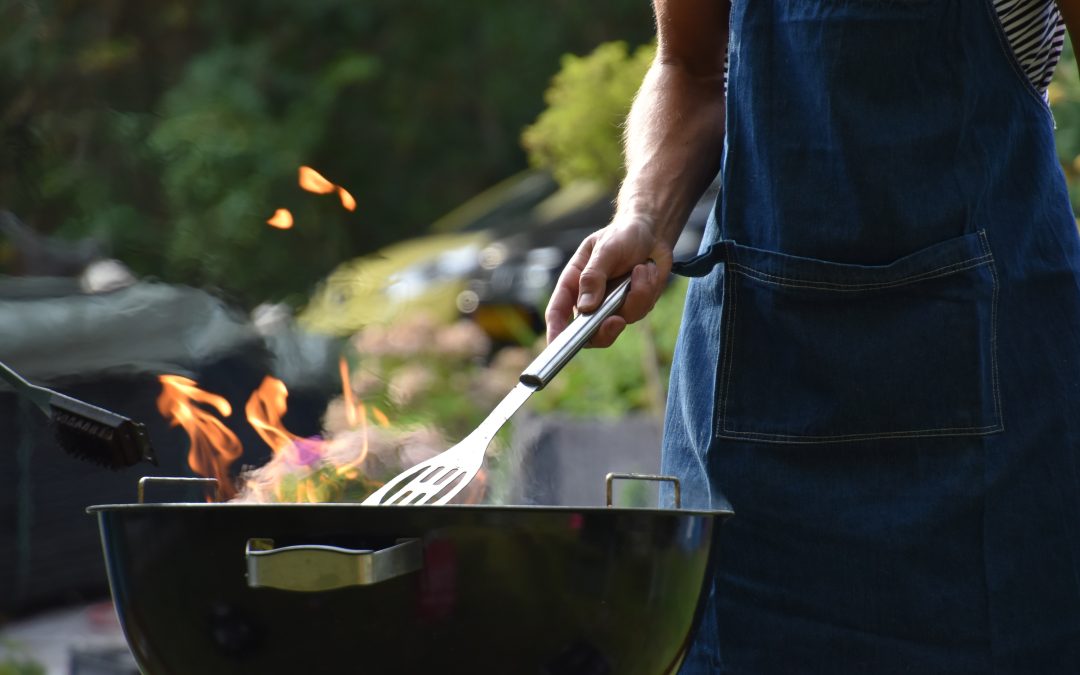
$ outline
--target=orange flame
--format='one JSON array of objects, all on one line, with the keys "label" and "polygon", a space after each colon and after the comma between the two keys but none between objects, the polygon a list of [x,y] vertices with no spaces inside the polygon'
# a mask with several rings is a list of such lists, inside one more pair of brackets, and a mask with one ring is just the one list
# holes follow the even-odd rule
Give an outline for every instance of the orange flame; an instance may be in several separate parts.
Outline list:
[{"label": "orange flame", "polygon": [[336,186],[315,170],[307,166],[301,166],[299,169],[299,176],[298,181],[301,188],[307,191],[319,194],[328,194],[334,191]]},{"label": "orange flame", "polygon": [[[272,449],[275,454],[291,452],[298,461],[328,460],[332,442],[313,439],[304,439],[288,431],[282,423],[282,418],[287,410],[287,387],[277,378],[267,377],[249,399],[244,409],[249,422],[260,436]],[[351,426],[356,426],[354,419],[358,419],[361,430],[362,444],[360,452],[353,458],[336,466],[336,474],[352,478],[356,477],[355,469],[362,465],[368,454],[367,409],[362,403],[352,404],[352,391],[348,384],[346,361],[341,358],[340,365],[344,378],[344,391],[352,413]],[[312,491],[312,486],[304,485],[297,494],[297,501],[317,501],[317,491]]]},{"label": "orange flame", "polygon": [[[327,440],[301,438],[284,427],[283,418],[287,410],[288,391],[284,383],[274,377],[266,377],[245,404],[246,419],[273,451],[274,456],[266,466],[243,473],[244,487],[240,498],[246,501],[324,502],[343,494],[342,478],[348,481],[366,480],[361,467],[372,453],[381,453],[386,447],[386,432],[376,432],[374,442],[369,435],[369,418],[381,427],[390,428],[390,422],[381,410],[357,401],[351,386],[347,361],[339,360],[344,405],[350,430]],[[157,402],[159,411],[175,426],[182,426],[191,440],[189,464],[198,475],[217,477],[219,499],[230,500],[239,492],[230,477],[229,468],[242,454],[243,449],[237,437],[219,418],[230,417],[233,409],[224,397],[200,389],[195,381],[176,375],[164,375],[159,378],[163,388]],[[486,477],[482,470],[458,500],[473,503],[479,501],[484,494]],[[388,455],[379,454],[376,466],[385,461]],[[400,432],[390,431],[390,439]],[[370,443],[380,444],[369,448]]]},{"label": "orange flame", "polygon": [[292,448],[296,442],[303,439],[286,430],[281,420],[287,410],[288,391],[282,380],[267,376],[245,404],[245,411],[248,421],[263,440],[276,453]]},{"label": "orange flame", "polygon": [[342,187],[338,187],[337,190],[343,207],[349,211],[355,211],[357,204],[354,197]]},{"label": "orange flame", "polygon": [[[343,402],[345,409],[346,419],[350,427],[356,427],[359,421],[363,421],[366,429],[366,417],[369,407],[360,402],[356,402],[354,393],[351,384],[351,380],[347,360],[343,357],[339,357],[339,371],[342,387]],[[390,421],[384,412],[375,406],[370,406],[370,412],[377,425],[384,428],[390,428]]]},{"label": "orange flame", "polygon": [[283,208],[277,209],[272,217],[266,221],[271,226],[280,229],[290,229],[293,225],[293,217],[290,211]]},{"label": "orange flame", "polygon": [[242,453],[242,445],[234,433],[219,419],[198,405],[210,406],[223,417],[229,417],[232,412],[230,403],[221,396],[200,389],[195,381],[178,375],[163,375],[158,377],[162,385],[162,391],[157,400],[158,411],[174,426],[182,426],[191,442],[188,460],[189,465],[194,472],[202,476],[213,477],[218,480],[218,495],[223,499],[230,499],[237,493],[229,475],[229,467]]},{"label": "orange flame", "polygon": [[347,423],[351,426],[355,426],[356,422],[356,406],[350,380],[348,365],[345,357],[339,358],[339,372],[342,385],[343,397],[345,407]]},{"label": "orange flame", "polygon": [[357,204],[355,199],[346,189],[331,182],[316,170],[308,166],[299,166],[298,183],[302,189],[317,194],[330,194],[336,190],[343,207],[350,211],[355,211]]},{"label": "orange flame", "polygon": [[337,467],[336,471],[338,475],[343,475],[348,476],[356,474],[356,469],[363,464],[369,453],[369,438],[367,424],[366,408],[361,403],[358,409],[361,429],[362,441],[361,450],[354,459]]},{"label": "orange flame", "polygon": [[372,407],[372,415],[375,419],[376,424],[377,424],[381,427],[386,428],[390,428],[390,421],[386,415],[379,409],[375,407]]}]

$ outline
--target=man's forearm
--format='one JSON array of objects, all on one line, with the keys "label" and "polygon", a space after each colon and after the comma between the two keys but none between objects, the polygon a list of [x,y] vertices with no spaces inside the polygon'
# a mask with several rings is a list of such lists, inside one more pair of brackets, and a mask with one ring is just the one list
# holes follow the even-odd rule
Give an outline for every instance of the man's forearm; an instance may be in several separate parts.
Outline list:
[{"label": "man's forearm", "polygon": [[726,0],[654,0],[658,42],[657,55],[632,106],[625,135],[625,154],[627,174],[618,196],[618,210],[630,212],[652,221],[654,232],[673,245],[696,201],[719,169],[724,135],[724,68],[727,46],[730,3]]},{"label": "man's forearm", "polygon": [[671,243],[675,241],[696,201],[719,170],[724,130],[724,92],[722,72],[706,75],[693,75],[680,63],[663,63],[659,55],[645,78],[628,118],[625,138],[626,176],[618,196],[618,208],[647,214],[653,219],[656,232]]}]

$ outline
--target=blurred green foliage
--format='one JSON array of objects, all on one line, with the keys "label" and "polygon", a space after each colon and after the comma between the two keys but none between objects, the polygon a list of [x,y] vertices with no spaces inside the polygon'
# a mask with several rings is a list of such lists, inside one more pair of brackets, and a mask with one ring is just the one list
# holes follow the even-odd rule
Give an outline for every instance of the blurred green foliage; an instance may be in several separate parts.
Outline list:
[{"label": "blurred green foliage", "polygon": [[[528,149],[530,164],[550,170],[561,184],[566,185],[584,181],[595,182],[614,188],[623,177],[622,142],[623,123],[636,92],[655,54],[655,44],[645,44],[632,51],[626,43],[617,41],[602,44],[585,56],[566,55],[544,98],[548,106],[522,134],[522,144]],[[616,417],[632,412],[649,411],[661,415],[687,284],[686,279],[676,278],[644,322],[628,327],[611,348],[585,352],[572,360],[542,394],[530,400],[529,407],[538,412],[590,417]]]},{"label": "blurred green foliage", "polygon": [[[338,263],[424,231],[437,216],[525,165],[518,134],[543,108],[542,92],[564,52],[582,53],[611,38],[647,41],[652,33],[651,6],[635,0],[550,0],[539,4],[387,0],[232,3],[221,0],[138,3],[109,0],[88,4],[61,0],[20,0],[0,4],[0,203],[46,233],[98,237],[139,274],[219,288],[247,304],[284,299],[300,304],[313,283]],[[295,184],[298,165],[311,165],[358,198],[357,212],[346,212],[333,196],[305,193]],[[263,222],[278,208],[290,208],[297,223],[291,231],[273,230]]]},{"label": "blurred green foliage", "polygon": [[510,347],[493,355],[491,339],[473,322],[466,320],[451,322],[418,311],[402,315],[395,322],[370,325],[351,337],[346,353],[353,363],[351,385],[357,398],[386,412],[394,422],[406,427],[431,424],[450,437],[462,438],[475,428],[506,393],[516,385],[518,376],[532,358],[526,348]]},{"label": "blurred green foliage", "polygon": [[0,675],[46,675],[46,669],[38,663],[31,661],[23,660],[7,659],[0,662]]},{"label": "blurred green foliage", "polygon": [[1048,96],[1057,126],[1055,136],[1057,151],[1067,183],[1074,213],[1080,214],[1080,78],[1071,41],[1067,40],[1061,63],[1055,73],[1055,77],[1048,90]]},{"label": "blurred green foliage", "polygon": [[596,181],[610,188],[615,188],[623,176],[622,135],[623,124],[634,96],[655,54],[655,46],[651,44],[642,45],[632,52],[625,42],[617,41],[602,44],[587,56],[564,55],[562,66],[544,95],[548,106],[535,122],[523,131],[522,142],[529,154],[530,163],[535,167],[549,169],[560,183],[565,185],[578,180]]},{"label": "blurred green foliage", "polygon": [[0,644],[0,675],[46,675],[45,667],[25,653],[25,648],[20,645],[3,640]]}]

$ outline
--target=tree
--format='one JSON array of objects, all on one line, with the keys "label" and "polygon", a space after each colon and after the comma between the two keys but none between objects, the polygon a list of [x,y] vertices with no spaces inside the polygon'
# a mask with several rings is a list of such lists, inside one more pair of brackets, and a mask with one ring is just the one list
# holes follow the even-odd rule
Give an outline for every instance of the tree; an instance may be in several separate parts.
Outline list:
[{"label": "tree", "polygon": [[[216,286],[247,304],[288,298],[299,304],[313,283],[340,262],[425,230],[436,217],[488,186],[525,167],[517,135],[543,108],[541,93],[563,52],[584,50],[613,37],[647,40],[653,28],[648,3],[632,0],[551,0],[538,4],[384,0],[235,3],[220,0],[137,3],[109,0],[88,5],[60,0],[0,3],[0,204],[43,231],[67,237],[96,236],[139,273],[177,282]],[[358,198],[356,213],[345,211],[333,198],[301,192],[295,183],[298,165],[309,164]],[[268,228],[264,221],[279,207],[292,209],[297,226],[285,232]]]}]

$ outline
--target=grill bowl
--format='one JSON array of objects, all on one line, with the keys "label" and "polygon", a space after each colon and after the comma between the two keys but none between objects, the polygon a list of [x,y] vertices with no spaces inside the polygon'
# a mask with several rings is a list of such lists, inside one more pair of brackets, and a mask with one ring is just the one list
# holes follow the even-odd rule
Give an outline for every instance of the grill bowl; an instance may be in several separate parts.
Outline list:
[{"label": "grill bowl", "polygon": [[[513,673],[547,675],[654,675],[675,672],[686,653],[700,607],[716,531],[727,512],[612,508],[450,506],[426,507],[337,504],[128,504],[90,507],[98,518],[115,607],[137,661],[147,675],[321,673]],[[420,569],[368,585],[305,592],[249,586],[248,546],[251,539],[272,539],[275,546],[332,546],[353,549],[385,549],[404,539],[415,539]]]}]

